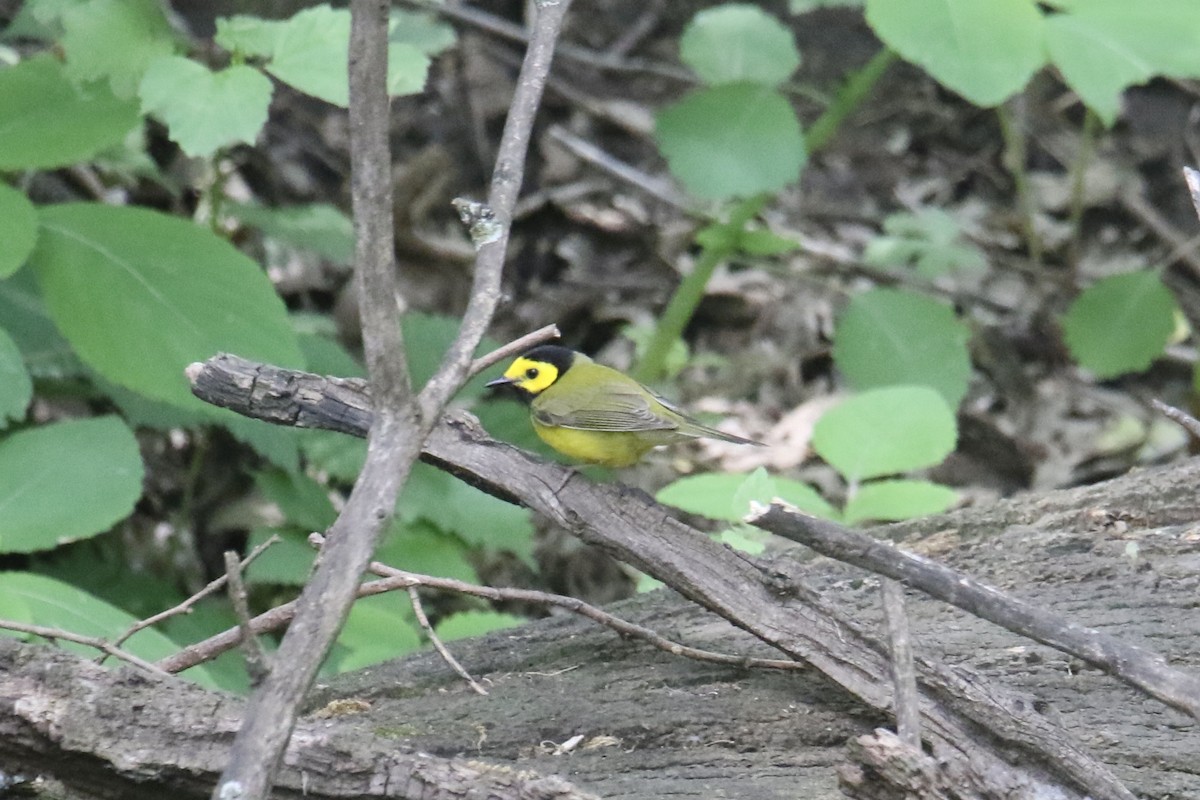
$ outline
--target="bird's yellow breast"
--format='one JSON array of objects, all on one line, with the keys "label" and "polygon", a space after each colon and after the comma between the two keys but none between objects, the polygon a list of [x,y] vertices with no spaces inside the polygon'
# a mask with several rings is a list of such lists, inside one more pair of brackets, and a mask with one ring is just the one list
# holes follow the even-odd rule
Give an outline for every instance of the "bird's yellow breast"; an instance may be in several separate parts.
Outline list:
[{"label": "bird's yellow breast", "polygon": [[533,419],[533,426],[538,436],[553,449],[575,460],[612,467],[628,467],[635,463],[659,442],[646,440],[653,438],[636,432],[610,431],[591,431],[544,425]]}]

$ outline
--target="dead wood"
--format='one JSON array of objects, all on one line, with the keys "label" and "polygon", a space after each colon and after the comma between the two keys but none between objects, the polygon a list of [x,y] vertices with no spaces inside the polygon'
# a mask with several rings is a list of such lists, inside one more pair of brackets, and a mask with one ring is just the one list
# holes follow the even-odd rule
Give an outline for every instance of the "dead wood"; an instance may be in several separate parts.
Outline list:
[{"label": "dead wood", "polygon": [[[352,774],[357,792],[387,784],[393,796],[434,796],[432,784],[414,792],[383,775],[413,770],[406,758],[431,758],[425,769],[476,766],[433,757],[475,758],[538,781],[559,776],[584,792],[621,797],[838,798],[837,765],[846,763],[846,742],[890,723],[888,665],[874,632],[881,630],[876,580],[853,568],[820,559],[811,563],[797,548],[772,561],[748,560],[677,523],[642,495],[573,478],[556,494],[562,472],[485,438],[464,416],[436,429],[425,455],[501,495],[515,496],[571,527],[578,535],[672,582],[697,603],[664,592],[625,603],[620,613],[692,645],[761,657],[785,652],[815,665],[811,672],[780,674],[684,661],[573,619],[552,619],[453,647],[462,664],[490,688],[488,698],[472,694],[437,658],[424,655],[354,674],[317,693],[315,704],[346,696],[370,703],[362,714],[304,721],[285,764],[284,785],[295,788],[306,774],[312,796],[342,796],[334,786],[315,791],[314,776]],[[1200,796],[1200,741],[1195,722],[1094,669],[937,602],[913,594],[909,601],[927,752],[943,775],[981,774],[1004,797],[1131,796],[1178,799]],[[1194,610],[1200,584],[1200,513],[1194,491],[1200,466],[1191,462],[1089,488],[1010,501],[883,530],[965,571],[1048,609],[1169,656],[1174,667],[1194,670],[1200,659],[1200,620]],[[90,796],[117,796],[100,790],[118,781],[191,796],[206,777],[200,754],[219,761],[241,705],[194,688],[137,678],[123,695],[103,681],[130,682],[128,672],[102,673],[69,657],[6,644],[3,656],[32,665],[33,677],[6,664],[0,674],[0,762],[7,771],[50,770],[67,755]],[[358,393],[352,382],[318,388],[315,377],[284,373],[276,383],[259,367],[245,374],[224,373],[213,385],[251,390],[257,416],[276,408],[291,422],[313,413],[306,396],[353,428],[367,419],[331,397]],[[116,755],[92,746],[86,731],[99,724],[142,746]],[[62,691],[90,685],[85,700],[58,700],[41,688],[51,684]],[[736,629],[695,603],[736,621]],[[578,735],[569,751],[554,750]],[[874,796],[889,797],[877,780]]]}]

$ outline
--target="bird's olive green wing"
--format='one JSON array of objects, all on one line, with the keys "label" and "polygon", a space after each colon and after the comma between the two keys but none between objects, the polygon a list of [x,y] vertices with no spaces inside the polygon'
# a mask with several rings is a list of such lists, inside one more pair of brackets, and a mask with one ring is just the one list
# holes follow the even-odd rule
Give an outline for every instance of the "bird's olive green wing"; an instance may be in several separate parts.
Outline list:
[{"label": "bird's olive green wing", "polygon": [[678,428],[677,416],[665,408],[650,394],[636,385],[631,387],[607,385],[591,387],[590,391],[551,396],[541,395],[532,404],[531,412],[535,419],[544,425],[592,431],[628,432],[673,430]]}]

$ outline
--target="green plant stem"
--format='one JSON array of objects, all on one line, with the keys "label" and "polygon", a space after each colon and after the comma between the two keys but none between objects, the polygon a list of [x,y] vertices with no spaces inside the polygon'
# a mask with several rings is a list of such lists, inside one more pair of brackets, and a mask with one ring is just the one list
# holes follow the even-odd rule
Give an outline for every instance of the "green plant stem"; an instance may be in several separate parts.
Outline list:
[{"label": "green plant stem", "polygon": [[[681,336],[703,296],[707,284],[717,266],[729,258],[736,250],[737,234],[722,238],[723,244],[704,248],[690,273],[683,278],[662,314],[647,346],[645,353],[633,371],[634,378],[646,384],[660,379],[665,373],[665,366],[672,346]],[[732,231],[740,232],[761,209],[767,200],[767,195],[759,195],[743,201],[732,209],[729,220],[725,225]]]},{"label": "green plant stem", "polygon": [[1085,202],[1086,172],[1094,154],[1096,138],[1100,119],[1089,107],[1085,114],[1077,154],[1071,165],[1072,179],[1070,215],[1069,219],[1071,231],[1068,262],[1072,284],[1076,280],[1081,253],[1081,225]]},{"label": "green plant stem", "polygon": [[1003,161],[1014,181],[1029,255],[1034,267],[1040,271],[1043,263],[1042,245],[1036,229],[1033,197],[1026,167],[1026,138],[1023,131],[1014,118],[1008,105],[1002,105],[996,108],[1005,148]]},{"label": "green plant stem", "polygon": [[808,152],[813,153],[823,148],[832,138],[848,116],[854,112],[867,97],[888,67],[896,60],[897,54],[889,48],[884,47],[875,54],[866,65],[851,74],[836,94],[832,103],[807,131],[805,141]]}]

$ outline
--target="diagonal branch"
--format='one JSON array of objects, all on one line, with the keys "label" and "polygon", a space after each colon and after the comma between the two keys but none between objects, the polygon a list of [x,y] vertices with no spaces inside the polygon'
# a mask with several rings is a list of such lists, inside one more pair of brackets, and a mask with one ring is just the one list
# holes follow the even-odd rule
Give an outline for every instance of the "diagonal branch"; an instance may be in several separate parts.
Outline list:
[{"label": "diagonal branch", "polygon": [[523,178],[524,163],[534,119],[548,75],[556,41],[571,0],[535,0],[537,14],[500,143],[487,202],[499,227],[498,236],[479,246],[470,299],[457,335],[434,376],[422,390],[418,400],[423,428],[426,433],[436,424],[442,409],[468,379],[472,356],[488,327],[500,298],[500,286],[512,215]]},{"label": "diagonal branch", "polygon": [[1164,703],[1200,719],[1200,677],[1170,667],[1160,655],[1097,630],[1073,623],[965,574],[861,532],[798,512],[777,501],[769,507],[757,507],[746,521],[788,539],[809,546],[821,554],[901,582],[995,624],[1076,657],[1115,676]]}]

